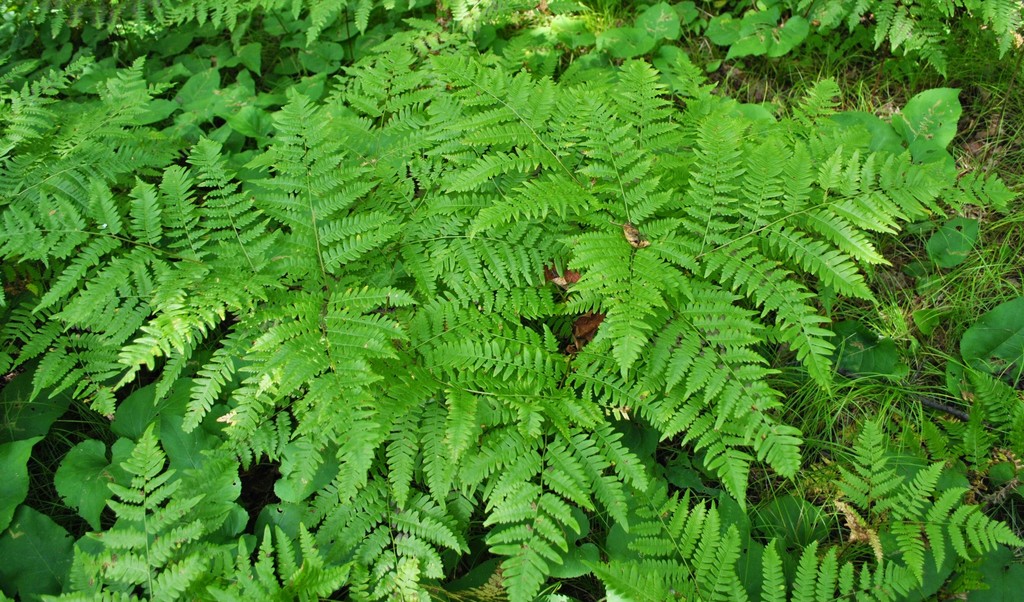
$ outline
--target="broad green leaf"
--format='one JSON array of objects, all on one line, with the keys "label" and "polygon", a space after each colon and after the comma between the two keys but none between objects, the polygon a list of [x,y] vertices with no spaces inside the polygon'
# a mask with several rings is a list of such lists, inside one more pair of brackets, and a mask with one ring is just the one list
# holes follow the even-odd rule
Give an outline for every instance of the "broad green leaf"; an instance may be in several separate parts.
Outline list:
[{"label": "broad green leaf", "polygon": [[770,110],[763,105],[759,104],[741,103],[736,106],[736,112],[743,116],[747,120],[755,124],[771,124],[777,121],[775,117]]},{"label": "broad green leaf", "polygon": [[893,128],[908,144],[915,162],[928,163],[945,159],[947,154],[945,150],[955,136],[962,108],[958,98],[959,90],[950,88],[938,88],[919,93],[910,99],[899,115],[894,116],[892,122]]},{"label": "broad green leaf", "polygon": [[740,58],[750,56],[758,56],[766,54],[768,47],[768,33],[757,33],[740,39],[734,44],[730,48],[726,58],[731,59]]},{"label": "broad green leaf", "polygon": [[772,6],[764,10],[752,11],[745,13],[741,21],[741,26],[740,33],[741,37],[749,36],[755,33],[764,31],[777,25],[780,19],[781,11],[777,6]]},{"label": "broad green leaf", "polygon": [[794,48],[804,41],[809,32],[809,23],[804,17],[794,16],[786,20],[785,25],[772,31],[772,39],[767,51],[767,56],[772,57],[777,57],[782,56],[788,53]]},{"label": "broad green leaf", "polygon": [[500,562],[499,558],[491,558],[474,565],[466,574],[455,581],[443,585],[448,592],[458,592],[478,588],[486,584],[498,570]]},{"label": "broad green leaf", "polygon": [[570,579],[580,577],[591,572],[589,565],[600,562],[600,550],[595,544],[590,542],[579,545],[570,546],[569,552],[563,556],[561,564],[552,566],[549,573],[551,577],[562,579]]},{"label": "broad green leaf", "polygon": [[681,33],[680,17],[673,7],[663,2],[649,7],[637,18],[636,27],[655,39],[661,39],[674,40],[678,39]]},{"label": "broad green leaf", "polygon": [[78,444],[65,456],[54,476],[54,484],[57,491],[69,506],[77,509],[80,515],[97,531],[101,529],[100,516],[112,493],[107,484],[115,480],[105,453],[107,448],[102,441],[90,439]]},{"label": "broad green leaf", "polygon": [[597,37],[596,44],[596,49],[606,51],[614,58],[626,59],[640,56],[652,52],[657,41],[639,28],[613,28],[600,33]]},{"label": "broad green leaf", "polygon": [[178,103],[165,99],[154,99],[148,103],[146,111],[138,116],[135,121],[135,125],[145,125],[158,122],[168,117],[181,108]]},{"label": "broad green leaf", "polygon": [[294,539],[298,537],[300,525],[307,524],[313,524],[317,521],[315,508],[305,503],[281,503],[266,505],[257,518],[254,533],[260,533],[269,525],[280,528],[290,537]]},{"label": "broad green leaf", "polygon": [[46,435],[54,421],[66,412],[70,404],[71,398],[65,392],[51,397],[46,390],[34,399],[31,399],[33,388],[33,376],[38,362],[32,362],[26,365],[26,370],[0,389],[0,444]]},{"label": "broad green leaf", "polygon": [[185,27],[167,30],[160,35],[160,43],[156,45],[157,52],[162,56],[172,56],[177,55],[185,51],[192,43],[196,35],[196,29]]},{"label": "broad green leaf", "polygon": [[605,542],[604,549],[609,559],[613,561],[618,560],[627,561],[633,557],[633,553],[630,549],[629,544],[635,540],[636,536],[629,533],[618,523],[614,523],[608,531]]},{"label": "broad green leaf", "polygon": [[299,54],[299,61],[306,70],[313,73],[333,73],[339,69],[345,53],[344,48],[341,44],[331,42],[319,41],[311,45],[308,50]]},{"label": "broad green leaf", "polygon": [[324,459],[311,479],[303,479],[299,468],[295,467],[295,463],[290,461],[290,455],[289,450],[298,446],[294,443],[288,445],[283,453],[284,459],[281,468],[283,476],[274,483],[274,492],[282,502],[298,504],[332,481],[338,473],[339,467],[339,462],[335,454],[330,451],[324,454]]},{"label": "broad green leaf", "polygon": [[898,352],[894,342],[887,338],[881,338],[858,321],[844,321],[835,325],[833,329],[835,336],[834,343],[837,355],[836,364],[840,371],[856,375],[894,375],[902,372],[905,367],[900,365]]},{"label": "broad green leaf", "polygon": [[0,445],[0,529],[7,527],[16,509],[26,498],[29,486],[29,476],[27,465],[33,447],[42,437],[32,438]]},{"label": "broad green leaf", "polygon": [[721,46],[729,46],[736,42],[741,36],[740,31],[742,22],[731,15],[727,13],[712,18],[708,25],[705,34],[712,43]]},{"label": "broad green leaf", "polygon": [[253,73],[259,75],[261,71],[262,44],[258,42],[254,42],[240,47],[236,54],[238,61]]},{"label": "broad green leaf", "polygon": [[717,510],[724,524],[736,527],[740,537],[746,540],[750,539],[751,533],[753,526],[751,519],[753,513],[748,513],[747,509],[734,499],[727,493],[721,490],[717,497]]},{"label": "broad green leaf", "polygon": [[558,40],[573,49],[595,45],[596,38],[592,31],[586,27],[585,22],[578,18],[574,18],[568,15],[558,15],[551,18],[548,27]]},{"label": "broad green leaf", "polygon": [[193,113],[200,122],[208,121],[214,117],[218,105],[222,102],[218,93],[221,84],[220,75],[217,69],[207,69],[192,76],[182,87],[174,98],[186,112]]},{"label": "broad green leaf", "polygon": [[313,101],[319,100],[323,95],[326,88],[327,80],[327,74],[323,73],[318,73],[312,76],[302,77],[289,88]]},{"label": "broad green leaf", "polygon": [[738,58],[752,55],[757,56],[766,54],[775,43],[780,12],[776,6],[767,10],[747,12],[741,20],[737,39],[733,42],[727,55],[727,59]]},{"label": "broad green leaf", "polygon": [[160,402],[155,399],[156,384],[147,386],[135,391],[119,405],[111,428],[115,434],[132,439],[138,439],[145,431],[147,427],[165,413],[183,416],[190,394],[192,383],[191,379],[180,379],[172,385],[170,390]]},{"label": "broad green leaf", "polygon": [[201,451],[214,448],[220,439],[200,426],[187,433],[183,428],[184,418],[178,415],[168,413],[161,416],[159,433],[162,446],[168,458],[170,468],[181,470],[191,468],[199,468],[203,463],[205,458]]},{"label": "broad green leaf", "polygon": [[131,439],[120,437],[111,446],[111,461],[108,469],[113,477],[113,482],[124,484],[130,481],[131,475],[124,469],[123,465],[130,457],[137,442]]},{"label": "broad green leaf", "polygon": [[42,595],[56,595],[61,593],[67,580],[73,554],[73,542],[66,530],[58,525],[49,517],[27,506],[21,506],[8,528],[0,537],[0,588],[24,601],[40,600]]},{"label": "broad green leaf", "polygon": [[928,240],[926,247],[929,256],[940,268],[951,268],[965,261],[970,254],[979,236],[979,227],[978,220],[959,217],[948,221]]},{"label": "broad green leaf", "polygon": [[245,531],[250,519],[248,512],[245,508],[238,504],[234,503],[228,513],[228,516],[218,530],[217,533],[227,538],[237,538]]},{"label": "broad green leaf", "polygon": [[1002,486],[1010,482],[1018,475],[1018,471],[1014,464],[1010,462],[1001,462],[992,466],[988,472],[988,477],[994,486]]},{"label": "broad green leaf", "polygon": [[961,355],[966,363],[973,368],[998,375],[1008,374],[1017,378],[1024,367],[1024,296],[1001,304],[980,317],[964,334],[960,343]]},{"label": "broad green leaf", "polygon": [[273,123],[271,117],[263,110],[251,105],[247,105],[240,108],[237,113],[231,115],[225,120],[231,129],[245,136],[259,140],[267,137],[273,129]]},{"label": "broad green leaf", "polygon": [[691,24],[699,18],[700,12],[697,8],[695,2],[688,0],[674,4],[674,9],[677,13],[683,24]]},{"label": "broad green leaf", "polygon": [[832,115],[830,119],[853,131],[868,131],[871,136],[869,150],[890,152],[897,155],[903,152],[902,139],[895,131],[892,126],[876,116],[869,113],[856,111],[849,111]]},{"label": "broad green leaf", "polygon": [[945,376],[946,391],[955,398],[964,398],[964,392],[968,390],[968,383],[965,368],[961,363],[954,361],[948,361],[946,365]]},{"label": "broad green leaf", "polygon": [[1024,588],[1024,565],[1019,562],[1007,547],[1000,545],[995,551],[984,556],[978,569],[981,574],[982,581],[987,585],[989,589],[972,591],[967,598],[968,602],[1016,602],[1020,600],[1021,592]]}]

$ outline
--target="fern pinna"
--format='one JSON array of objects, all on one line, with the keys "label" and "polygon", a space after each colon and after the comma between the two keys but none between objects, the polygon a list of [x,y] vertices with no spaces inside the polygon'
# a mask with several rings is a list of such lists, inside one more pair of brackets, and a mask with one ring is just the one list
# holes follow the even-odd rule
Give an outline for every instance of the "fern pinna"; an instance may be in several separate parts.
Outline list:
[{"label": "fern pinna", "polygon": [[[781,119],[711,94],[683,55],[666,67],[675,97],[649,63],[627,61],[607,79],[576,63],[556,81],[515,70],[495,55],[479,56],[457,35],[420,21],[422,32],[397,34],[334,83],[322,101],[291,89],[272,116],[273,137],[244,153],[208,136],[189,142],[153,125],[144,111],[155,100],[141,61],[64,102],[73,122],[59,123],[49,104],[89,67],[86,58],[19,91],[4,91],[1,254],[18,279],[48,281],[48,290],[12,287],[0,341],[0,372],[31,369],[38,396],[66,391],[104,415],[114,415],[127,392],[139,385],[180,408],[175,433],[205,432],[217,449],[200,465],[221,480],[262,462],[279,467],[274,502],[259,515],[263,529],[229,546],[226,519],[239,492],[230,481],[218,490],[219,501],[193,522],[186,515],[206,502],[191,486],[199,474],[167,472],[152,430],[141,436],[126,467],[130,482],[115,484],[115,526],[80,548],[73,581],[84,592],[164,597],[321,596],[342,588],[353,599],[427,599],[454,576],[460,558],[490,554],[500,560],[500,588],[513,600],[533,600],[557,574],[595,574],[608,590],[639,598],[689,592],[702,599],[800,599],[858,592],[881,599],[912,589],[923,576],[925,534],[940,565],[940,539],[963,557],[1016,539],[960,500],[961,490],[936,490],[937,467],[898,483],[873,460],[843,480],[844,503],[872,529],[880,512],[894,515],[897,548],[858,566],[812,547],[799,554],[795,576],[783,571],[782,552],[724,524],[716,504],[676,490],[655,448],[684,454],[743,510],[751,470],[792,478],[801,467],[801,432],[783,420],[773,361],[800,365],[817,385],[829,386],[833,345],[818,297],[835,294],[873,300],[863,271],[884,261],[870,237],[987,190],[963,191],[944,167],[875,147],[868,129],[830,118],[838,88],[830,81],[815,87],[795,115]],[[621,556],[577,558],[591,520],[630,540]],[[736,563],[760,545],[763,579],[740,578]],[[880,454],[875,430],[869,430],[857,453]]]}]

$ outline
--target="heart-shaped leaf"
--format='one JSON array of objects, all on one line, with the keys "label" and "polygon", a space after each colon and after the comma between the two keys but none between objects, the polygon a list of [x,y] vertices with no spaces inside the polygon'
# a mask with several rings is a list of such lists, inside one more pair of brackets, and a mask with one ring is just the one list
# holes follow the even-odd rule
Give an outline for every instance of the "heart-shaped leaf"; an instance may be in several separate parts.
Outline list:
[{"label": "heart-shaped leaf", "polygon": [[985,555],[978,567],[982,580],[988,589],[972,591],[967,599],[973,602],[1016,602],[1021,591],[1024,587],[1024,566],[1014,556],[1013,552],[1004,546],[1000,545],[991,553]]},{"label": "heart-shaped leaf", "polygon": [[1001,304],[980,317],[963,335],[960,345],[961,354],[965,362],[976,369],[999,375],[1010,375],[1017,378],[1024,367],[1024,296]]},{"label": "heart-shaped leaf", "polygon": [[642,30],[655,39],[661,39],[674,40],[678,39],[681,33],[680,18],[678,13],[668,4],[663,2],[649,7],[637,18],[636,27]]},{"label": "heart-shaped leaf", "polygon": [[652,51],[656,43],[656,39],[647,34],[644,30],[637,28],[615,28],[604,31],[597,36],[596,49],[606,51],[614,58],[626,59],[644,55]]},{"label": "heart-shaped leaf", "polygon": [[772,38],[766,53],[769,57],[779,57],[788,53],[805,39],[809,32],[809,23],[804,17],[794,16],[788,19],[783,26],[775,29],[772,33]]},{"label": "heart-shaped leaf", "polygon": [[38,362],[30,362],[25,365],[25,370],[0,389],[0,444],[46,435],[52,424],[69,408],[71,397],[65,393],[50,396],[48,390],[32,399],[33,387],[33,378]]},{"label": "heart-shaped leaf", "polygon": [[58,525],[49,517],[27,506],[21,506],[7,530],[0,535],[0,584],[4,592],[14,593],[22,600],[38,600],[44,595],[55,595],[60,594],[67,579],[73,555],[73,542],[66,530]]},{"label": "heart-shaped leaf", "polygon": [[97,531],[101,529],[100,516],[112,493],[108,486],[113,480],[113,473],[109,470],[110,464],[106,456],[106,445],[101,441],[90,439],[77,444],[64,458],[54,477],[54,484],[57,491],[70,507],[76,508],[81,516]]},{"label": "heart-shaped leaf", "polygon": [[942,268],[951,268],[965,261],[970,254],[979,236],[979,225],[977,220],[959,217],[948,221],[928,240],[926,247],[927,253],[934,263]]},{"label": "heart-shaped leaf", "polygon": [[29,476],[27,465],[33,447],[42,437],[32,438],[0,445],[0,503],[0,529],[7,527],[16,509],[26,498],[29,485]]},{"label": "heart-shaped leaf", "polygon": [[858,321],[843,321],[832,327],[836,337],[834,341],[837,357],[836,365],[842,372],[858,375],[896,375],[906,368],[900,365],[898,352],[895,344],[891,339],[882,338]]},{"label": "heart-shaped leaf", "polygon": [[945,150],[955,136],[962,108],[958,98],[959,90],[950,88],[937,88],[919,93],[910,99],[899,115],[894,116],[892,123],[893,127],[909,145],[914,160],[923,163],[927,163],[945,159],[947,154]]},{"label": "heart-shaped leaf", "polygon": [[729,46],[739,40],[741,36],[740,32],[742,25],[742,21],[727,13],[716,16],[710,20],[705,34],[708,39],[715,44],[721,46]]}]

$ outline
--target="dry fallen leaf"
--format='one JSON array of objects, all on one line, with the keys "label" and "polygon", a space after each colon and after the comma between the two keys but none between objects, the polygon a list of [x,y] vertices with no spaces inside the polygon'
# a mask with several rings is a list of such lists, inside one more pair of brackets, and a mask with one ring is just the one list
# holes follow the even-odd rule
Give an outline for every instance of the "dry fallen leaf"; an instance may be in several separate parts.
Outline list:
[{"label": "dry fallen leaf", "polygon": [[562,275],[558,275],[558,274],[554,267],[550,267],[544,266],[544,272],[546,280],[551,282],[563,289],[567,289],[573,284],[577,283],[581,276],[579,272],[566,269]]},{"label": "dry fallen leaf", "polygon": [[604,313],[587,312],[576,319],[573,325],[573,343],[566,348],[566,353],[571,354],[576,353],[592,340],[595,336],[598,328],[605,318]]},{"label": "dry fallen leaf", "polygon": [[650,246],[650,242],[640,232],[633,224],[626,222],[622,227],[627,242],[634,248],[644,248]]},{"label": "dry fallen leaf", "polygon": [[842,512],[846,520],[846,524],[850,532],[849,541],[852,542],[862,541],[868,543],[874,552],[877,561],[881,562],[883,559],[883,551],[881,542],[877,532],[869,527],[864,519],[849,505],[837,499],[834,504],[839,511]]}]

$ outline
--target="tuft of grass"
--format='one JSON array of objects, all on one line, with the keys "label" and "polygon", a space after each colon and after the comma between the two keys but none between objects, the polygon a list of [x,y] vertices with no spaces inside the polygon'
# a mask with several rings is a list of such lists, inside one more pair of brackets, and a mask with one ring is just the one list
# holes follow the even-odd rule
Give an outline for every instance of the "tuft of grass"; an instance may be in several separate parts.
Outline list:
[{"label": "tuft of grass", "polygon": [[637,11],[632,4],[623,0],[583,0],[580,4],[585,8],[580,15],[587,29],[596,34],[611,28],[622,26],[626,21],[632,21]]}]

